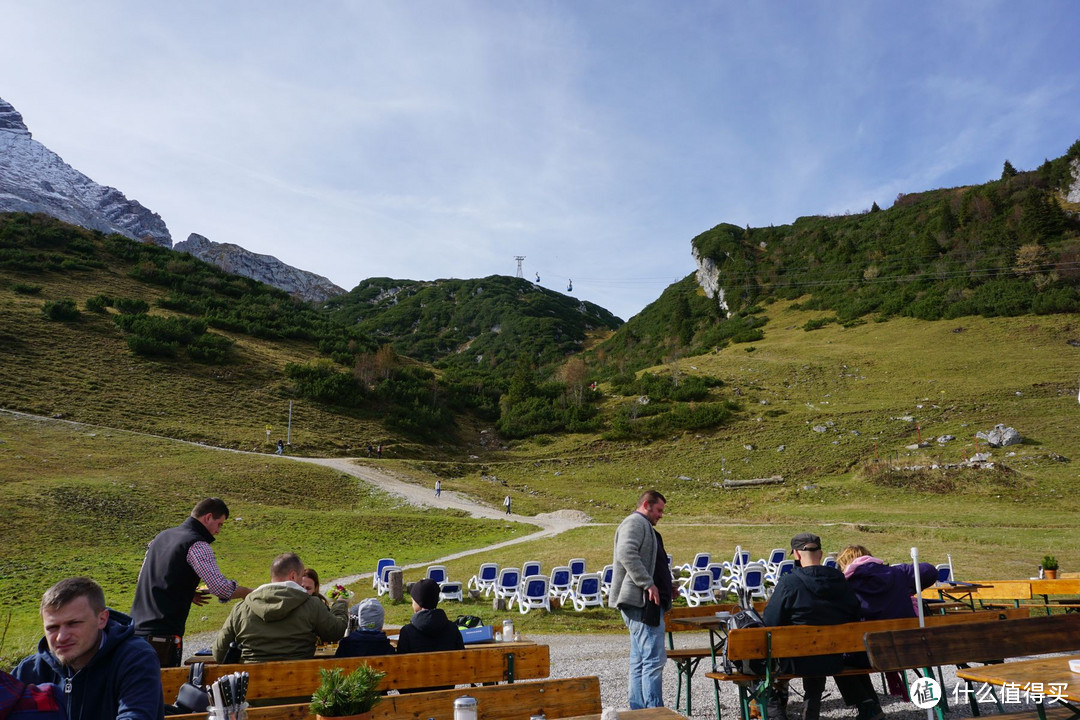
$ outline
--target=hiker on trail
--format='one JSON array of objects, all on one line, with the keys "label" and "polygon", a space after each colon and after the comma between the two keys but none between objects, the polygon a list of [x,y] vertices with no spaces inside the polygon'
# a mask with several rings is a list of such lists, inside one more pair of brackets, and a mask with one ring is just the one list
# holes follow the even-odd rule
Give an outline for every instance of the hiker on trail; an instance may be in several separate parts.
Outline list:
[{"label": "hiker on trail", "polygon": [[440,497],[441,495],[441,480],[437,479],[435,483],[435,497]]},{"label": "hiker on trail", "polygon": [[[178,526],[162,531],[150,542],[138,577],[131,614],[136,635],[145,638],[157,653],[163,667],[178,667],[182,658],[182,639],[191,604],[205,605],[213,595],[222,602],[243,598],[252,590],[222,576],[210,545],[229,516],[228,506],[219,498],[208,498],[199,502],[185,521]],[[200,582],[205,583],[207,590],[198,590]]]},{"label": "hiker on trail", "polygon": [[380,460],[382,457],[383,451],[383,447],[382,443],[379,443],[377,447],[377,456]]},{"label": "hiker on trail", "polygon": [[276,452],[277,455],[283,455],[284,447],[284,441],[280,438],[277,443],[277,447]]},{"label": "hiker on trail", "polygon": [[511,499],[508,494],[504,499],[503,503],[505,507],[505,514],[511,514]]}]

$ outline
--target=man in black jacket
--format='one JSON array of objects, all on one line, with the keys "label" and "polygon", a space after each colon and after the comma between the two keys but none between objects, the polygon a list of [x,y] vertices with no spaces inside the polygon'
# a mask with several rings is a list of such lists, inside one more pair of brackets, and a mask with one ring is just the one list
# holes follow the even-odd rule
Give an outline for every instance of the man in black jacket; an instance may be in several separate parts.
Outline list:
[{"label": "man in black jacket", "polygon": [[[764,611],[763,618],[765,626],[800,625],[835,625],[859,620],[860,603],[840,570],[822,565],[823,552],[820,537],[804,531],[791,539],[791,548],[796,560],[796,569],[780,579]],[[842,670],[845,662],[842,655],[833,654],[783,660],[783,671],[803,676],[805,699],[803,720],[818,720],[826,677]],[[833,677],[847,705],[858,707],[858,720],[879,720],[884,716],[868,675]],[[786,720],[787,686],[775,689],[768,706],[770,720]]]}]

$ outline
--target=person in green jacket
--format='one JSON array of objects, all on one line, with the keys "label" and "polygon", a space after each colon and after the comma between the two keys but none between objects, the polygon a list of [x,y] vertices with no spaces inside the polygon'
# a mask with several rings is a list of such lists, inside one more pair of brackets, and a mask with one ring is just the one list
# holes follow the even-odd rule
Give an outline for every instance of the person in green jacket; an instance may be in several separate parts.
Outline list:
[{"label": "person in green jacket", "polygon": [[238,642],[242,648],[242,662],[259,662],[309,659],[314,657],[317,638],[331,643],[340,640],[348,629],[348,607],[345,598],[338,599],[328,607],[317,597],[309,594],[299,583],[305,568],[296,553],[286,553],[276,557],[271,566],[271,582],[258,587],[233,609],[214,641],[213,654],[216,662],[222,662],[232,642]]}]

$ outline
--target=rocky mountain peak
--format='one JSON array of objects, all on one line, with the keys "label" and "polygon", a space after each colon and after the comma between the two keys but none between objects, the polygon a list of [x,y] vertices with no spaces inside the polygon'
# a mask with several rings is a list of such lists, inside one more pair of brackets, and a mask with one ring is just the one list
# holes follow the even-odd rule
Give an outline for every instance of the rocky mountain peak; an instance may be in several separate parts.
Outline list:
[{"label": "rocky mountain peak", "polygon": [[170,248],[173,240],[162,218],[134,200],[130,200],[116,188],[100,185],[66,163],[55,153],[33,139],[20,113],[9,103],[0,98],[0,212],[19,212],[42,213],[72,224],[107,233],[118,233],[135,240],[152,242]]},{"label": "rocky mountain peak", "polygon": [[203,236],[192,233],[187,240],[177,243],[173,249],[179,252],[186,252],[201,260],[216,265],[226,271],[256,280],[284,290],[304,300],[320,302],[347,292],[322,276],[290,266],[273,256],[254,253],[234,244],[214,242]]},{"label": "rocky mountain peak", "polygon": [[20,113],[9,103],[0,98],[0,131],[5,131],[15,133],[22,134],[29,138],[30,134],[29,130],[25,124]]}]

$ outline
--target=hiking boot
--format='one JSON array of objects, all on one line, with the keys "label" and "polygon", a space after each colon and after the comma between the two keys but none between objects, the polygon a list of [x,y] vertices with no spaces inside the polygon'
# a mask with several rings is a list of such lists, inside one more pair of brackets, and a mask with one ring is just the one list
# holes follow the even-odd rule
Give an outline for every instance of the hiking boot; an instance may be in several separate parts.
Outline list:
[{"label": "hiking boot", "polygon": [[766,706],[767,713],[769,720],[788,720],[787,712],[788,700],[788,690],[786,686],[780,687],[774,687],[770,693]]},{"label": "hiking boot", "polygon": [[858,704],[858,711],[857,720],[883,720],[884,714],[880,705],[877,700],[866,700]]}]

